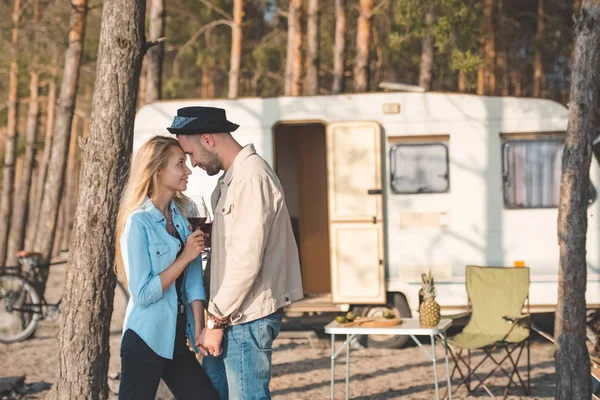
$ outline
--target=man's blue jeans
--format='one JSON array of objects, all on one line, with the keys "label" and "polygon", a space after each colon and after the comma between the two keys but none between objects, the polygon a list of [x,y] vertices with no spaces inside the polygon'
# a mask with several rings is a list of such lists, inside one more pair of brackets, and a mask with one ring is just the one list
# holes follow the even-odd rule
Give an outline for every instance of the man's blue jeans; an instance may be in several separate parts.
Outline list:
[{"label": "man's blue jeans", "polygon": [[230,400],[271,399],[269,388],[271,376],[272,344],[279,333],[283,317],[279,314],[273,314],[263,318],[243,324],[229,327],[225,330],[223,341],[223,354],[219,357],[205,356],[203,360],[203,367],[222,400]]}]

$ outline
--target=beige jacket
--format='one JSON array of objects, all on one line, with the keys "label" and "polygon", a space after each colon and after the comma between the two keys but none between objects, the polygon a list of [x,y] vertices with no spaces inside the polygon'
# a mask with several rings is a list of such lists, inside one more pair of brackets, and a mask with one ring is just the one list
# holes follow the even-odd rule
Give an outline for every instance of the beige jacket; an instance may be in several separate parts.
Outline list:
[{"label": "beige jacket", "polygon": [[268,315],[302,298],[303,293],[298,252],[281,184],[278,178],[266,161],[257,154],[253,145],[248,145],[238,154],[229,170],[220,178],[211,200],[214,212],[211,244],[212,248],[210,275],[210,299],[207,311],[219,318],[229,317],[231,326],[255,320]]}]

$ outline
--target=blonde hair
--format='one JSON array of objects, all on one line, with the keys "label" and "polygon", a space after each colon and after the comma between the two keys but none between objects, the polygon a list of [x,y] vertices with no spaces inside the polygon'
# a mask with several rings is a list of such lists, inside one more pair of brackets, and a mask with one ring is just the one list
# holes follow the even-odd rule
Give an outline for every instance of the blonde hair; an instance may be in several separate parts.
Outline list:
[{"label": "blonde hair", "polygon": [[[158,172],[166,166],[171,155],[170,150],[174,147],[180,148],[178,141],[174,137],[156,136],[145,142],[133,159],[130,171],[130,175],[122,196],[116,224],[116,246],[115,271],[119,279],[123,282],[127,282],[120,240],[128,218],[144,201],[146,195],[153,201],[157,196]],[[173,200],[180,211],[184,211],[188,198],[181,192],[175,192]]]}]

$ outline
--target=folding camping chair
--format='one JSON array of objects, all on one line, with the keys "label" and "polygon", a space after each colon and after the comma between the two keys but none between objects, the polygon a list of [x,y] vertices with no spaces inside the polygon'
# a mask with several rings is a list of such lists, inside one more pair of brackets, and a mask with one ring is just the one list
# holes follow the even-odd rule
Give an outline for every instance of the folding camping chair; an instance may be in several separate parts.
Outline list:
[{"label": "folding camping chair", "polygon": [[[530,391],[530,354],[529,303],[528,299],[530,279],[528,268],[466,266],[466,285],[469,298],[469,307],[470,319],[463,331],[448,340],[450,353],[455,363],[452,373],[452,378],[457,371],[461,378],[457,389],[464,385],[470,393],[482,387],[492,398],[496,398],[484,382],[498,369],[509,378],[504,391],[505,399],[511,384],[521,386],[527,396]],[[527,378],[525,383],[518,369],[519,361],[525,349],[527,358]],[[495,365],[492,371],[482,378],[477,374],[486,360],[491,360]],[[475,350],[482,350],[486,356],[475,366],[471,366],[471,353]],[[510,324],[503,318],[507,316],[513,318],[517,323]],[[470,383],[474,377],[479,383],[472,388]],[[507,360],[511,363],[507,369],[503,365]],[[521,314],[525,306],[528,313]],[[466,350],[466,357],[462,356]]]}]

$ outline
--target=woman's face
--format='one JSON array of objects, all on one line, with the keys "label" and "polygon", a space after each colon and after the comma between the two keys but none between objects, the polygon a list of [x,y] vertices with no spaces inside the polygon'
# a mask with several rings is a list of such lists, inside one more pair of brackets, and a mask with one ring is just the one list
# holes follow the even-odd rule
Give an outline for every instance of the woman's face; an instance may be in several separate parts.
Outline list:
[{"label": "woman's face", "polygon": [[159,170],[158,175],[158,181],[160,190],[179,191],[185,191],[187,187],[188,177],[191,173],[191,171],[186,165],[186,156],[181,148],[173,146],[170,150],[170,156],[166,166]]}]

